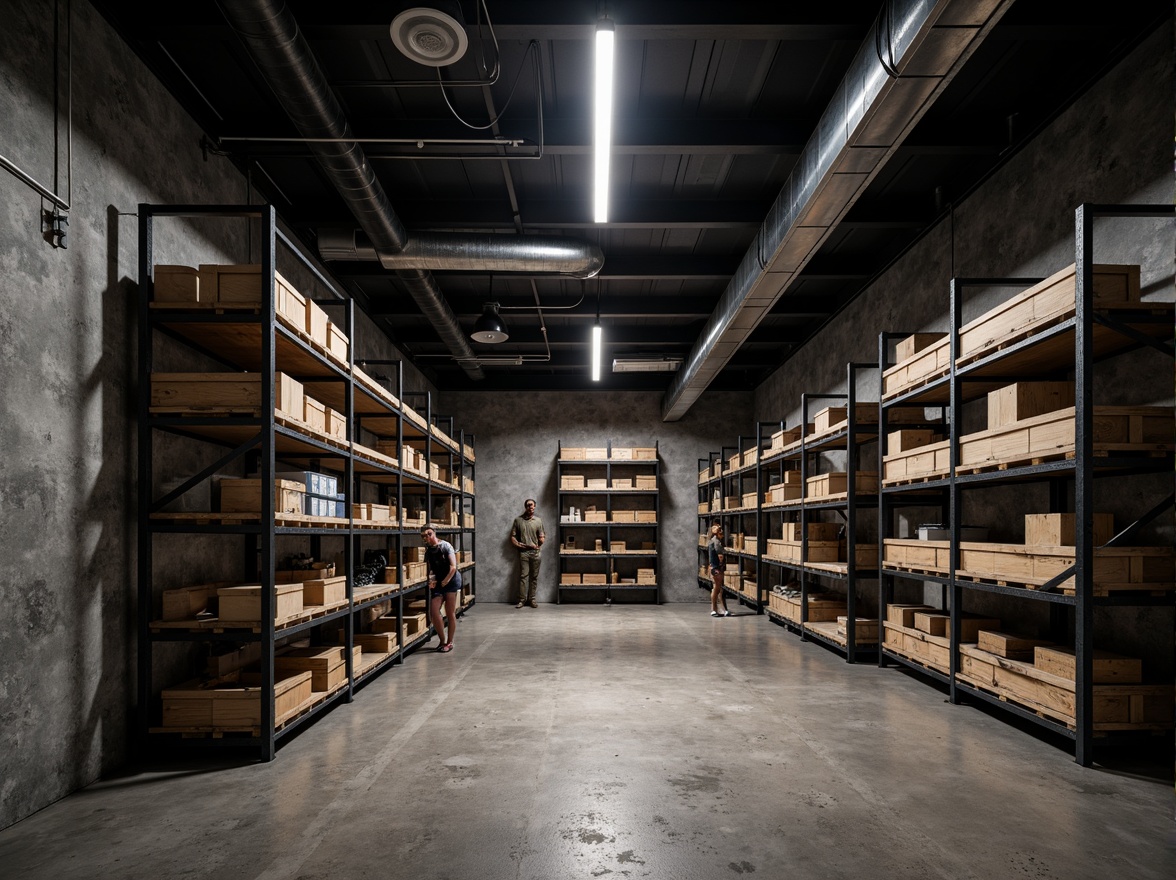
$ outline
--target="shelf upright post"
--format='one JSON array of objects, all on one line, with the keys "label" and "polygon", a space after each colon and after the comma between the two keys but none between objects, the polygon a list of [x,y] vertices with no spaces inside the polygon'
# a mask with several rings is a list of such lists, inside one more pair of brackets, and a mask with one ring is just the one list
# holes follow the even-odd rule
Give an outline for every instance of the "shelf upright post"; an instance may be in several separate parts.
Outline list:
[{"label": "shelf upright post", "polygon": [[358,428],[355,412],[354,386],[355,382],[355,307],[353,298],[345,302],[345,318],[348,340],[348,375],[344,384],[345,402],[345,417],[348,428],[347,439],[348,454],[345,461],[345,504],[348,522],[347,538],[344,543],[344,562],[349,613],[344,628],[345,657],[347,681],[347,694],[345,702],[353,702],[356,671],[353,660],[355,621],[355,606],[354,587],[356,554],[358,549],[358,535],[354,525],[354,502],[358,501],[354,468],[354,447]]},{"label": "shelf upright post", "polygon": [[1091,421],[1094,413],[1092,379],[1089,367],[1093,353],[1093,240],[1095,212],[1093,205],[1081,204],[1076,211],[1076,276],[1074,357],[1076,418],[1075,423],[1075,594],[1077,606],[1075,616],[1075,718],[1076,724],[1075,761],[1082,766],[1089,766],[1093,760],[1093,687],[1094,604],[1092,599],[1093,545],[1091,530],[1093,515],[1093,433]]},{"label": "shelf upright post", "polygon": [[260,461],[261,501],[260,553],[258,558],[262,624],[260,724],[262,761],[272,761],[275,755],[274,634],[275,630],[274,555],[276,513],[274,488],[275,450],[275,323],[276,214],[272,204],[262,208],[261,250],[262,314],[262,353],[261,410],[264,423]]},{"label": "shelf upright post", "polygon": [[893,580],[884,573],[885,540],[891,530],[892,514],[888,497],[884,492],[883,482],[885,471],[884,457],[887,432],[887,408],[884,402],[882,377],[889,365],[888,350],[890,335],[887,331],[881,331],[878,336],[878,389],[879,403],[877,457],[878,491],[877,526],[878,554],[877,570],[878,616],[878,631],[879,639],[877,666],[884,669],[888,664],[884,649],[885,637],[886,608],[893,595]]},{"label": "shelf upright post", "polygon": [[952,278],[950,284],[950,335],[949,352],[950,402],[949,485],[950,507],[949,524],[950,538],[948,583],[950,592],[949,623],[949,700],[953,705],[961,702],[957,687],[958,655],[961,632],[962,588],[956,579],[960,561],[960,547],[962,499],[957,480],[957,471],[959,464],[959,416],[962,399],[961,379],[956,371],[963,307],[963,285],[960,278]]},{"label": "shelf upright post", "polygon": [[137,400],[138,478],[138,506],[137,635],[138,641],[137,718],[136,733],[141,745],[146,745],[150,714],[152,669],[152,646],[149,623],[153,608],[152,594],[153,578],[153,536],[150,517],[153,498],[153,467],[154,455],[153,432],[149,423],[150,377],[153,368],[151,299],[153,283],[153,214],[150,204],[138,204],[139,297],[138,310],[138,390]]},{"label": "shelf upright post", "polygon": [[807,641],[806,631],[808,619],[808,581],[804,566],[808,553],[807,504],[808,452],[809,396],[808,392],[802,392],[801,401],[800,491],[799,520],[801,539],[800,565],[797,577],[800,587],[800,597],[801,601],[798,628],[801,641]]}]

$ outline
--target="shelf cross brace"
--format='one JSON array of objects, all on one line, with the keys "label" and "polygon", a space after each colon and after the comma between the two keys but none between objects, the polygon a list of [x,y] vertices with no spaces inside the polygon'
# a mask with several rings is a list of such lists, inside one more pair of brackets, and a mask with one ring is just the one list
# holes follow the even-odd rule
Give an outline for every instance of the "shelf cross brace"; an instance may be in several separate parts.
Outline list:
[{"label": "shelf cross brace", "polygon": [[221,468],[243,455],[261,442],[262,437],[261,432],[234,449],[218,460],[190,478],[173,490],[152,503],[151,513],[158,512],[165,506],[183,495],[204,480],[209,478]]}]

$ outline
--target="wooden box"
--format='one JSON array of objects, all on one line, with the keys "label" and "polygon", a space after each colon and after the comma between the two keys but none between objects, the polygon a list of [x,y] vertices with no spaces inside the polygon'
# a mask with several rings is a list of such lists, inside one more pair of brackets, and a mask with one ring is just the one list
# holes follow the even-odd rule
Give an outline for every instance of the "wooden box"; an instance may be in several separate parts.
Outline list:
[{"label": "wooden box", "polygon": [[585,449],[578,447],[560,447],[560,460],[585,460]]},{"label": "wooden box", "polygon": [[931,429],[903,429],[887,433],[886,453],[891,455],[926,446],[935,440],[935,432]]},{"label": "wooden box", "polygon": [[814,427],[811,423],[803,428],[799,426],[774,432],[771,436],[771,452],[777,452],[799,442],[802,438],[802,434],[810,434],[814,432]]},{"label": "wooden box", "polygon": [[[882,396],[884,400],[894,397],[907,390],[920,386],[941,376],[948,371],[950,364],[950,344],[946,334],[938,334],[940,338],[929,343],[883,372],[882,383]],[[917,334],[921,335],[937,335],[935,334]]]},{"label": "wooden box", "polygon": [[879,562],[879,546],[876,544],[862,543],[855,543],[855,567],[859,569],[877,569]]},{"label": "wooden box", "polygon": [[950,564],[950,541],[929,541],[914,539],[900,539],[888,538],[883,541],[883,558],[885,567],[907,570],[922,571],[934,574],[947,574]]},{"label": "wooden box", "polygon": [[589,460],[598,461],[607,460],[608,456],[608,450],[604,447],[587,447],[585,450],[585,460]]},{"label": "wooden box", "polygon": [[609,553],[625,553],[627,548],[625,541],[610,541],[609,546]]},{"label": "wooden box", "polygon": [[[229,729],[253,728],[260,724],[261,706],[261,690],[259,686],[249,684],[250,676],[234,672],[235,681],[219,682],[190,682],[162,691],[162,726],[168,728],[202,728],[215,727]],[[311,672],[298,672],[274,679],[275,723],[282,723],[311,697]]]},{"label": "wooden box", "polygon": [[655,523],[657,520],[657,512],[654,510],[634,510],[634,521],[640,523]]},{"label": "wooden box", "polygon": [[741,499],[741,507],[746,508],[753,508],[757,506],[759,498],[758,492],[744,493]]},{"label": "wooden box", "polygon": [[636,475],[634,479],[635,483],[635,488],[639,490],[652,491],[657,491],[657,479],[656,475]]},{"label": "wooden box", "polygon": [[204,585],[196,585],[162,591],[162,612],[161,619],[165,621],[184,620],[193,620],[202,612],[216,612],[217,590],[230,585],[229,581]]},{"label": "wooden box", "polygon": [[947,612],[939,611],[916,611],[913,616],[913,625],[915,630],[939,637],[947,637],[950,624],[950,616]]},{"label": "wooden box", "polygon": [[1027,418],[1075,406],[1075,391],[1074,382],[1021,382],[1009,385],[991,392],[987,396],[989,429],[1012,425]]},{"label": "wooden box", "polygon": [[589,490],[596,490],[603,491],[608,489],[608,478],[586,478],[586,488]]},{"label": "wooden box", "polygon": [[[828,407],[817,412],[813,417],[813,433],[822,434],[831,431],[836,427],[847,423],[848,413],[848,407]],[[874,402],[855,403],[855,419],[858,424],[876,424],[878,417],[878,404]]]},{"label": "wooden box", "polygon": [[724,471],[727,472],[737,470],[741,467],[742,458],[741,453],[737,453],[725,460]]},{"label": "wooden box", "polygon": [[377,653],[386,654],[395,652],[398,647],[398,636],[396,632],[384,632],[380,633],[354,633],[353,642],[355,646],[360,648],[363,653]]},{"label": "wooden box", "polygon": [[633,460],[656,460],[657,456],[657,447],[634,447],[632,450],[632,456]]},{"label": "wooden box", "polygon": [[766,494],[768,497],[765,503],[775,504],[782,503],[786,501],[799,500],[802,494],[802,488],[798,485],[792,485],[782,483],[771,486]]},{"label": "wooden box", "polygon": [[633,449],[629,447],[624,447],[616,446],[611,448],[610,453],[610,458],[613,460],[618,460],[629,461],[633,459]]},{"label": "wooden box", "polygon": [[[855,631],[855,644],[863,641],[878,642],[878,620],[873,618],[863,618],[859,617],[854,619]],[[848,636],[848,626],[849,616],[841,615],[836,618],[837,625],[837,633],[844,636]]]},{"label": "wooden box", "polygon": [[[153,412],[193,411],[210,414],[238,412],[259,412],[261,404],[261,375],[256,373],[152,373],[150,407]],[[285,373],[275,373],[274,396],[275,411],[299,420],[303,419],[303,385]]]},{"label": "wooden box", "polygon": [[911,358],[920,351],[946,338],[947,334],[942,332],[927,332],[914,334],[898,341],[895,348],[895,363],[900,363]]},{"label": "wooden box", "polygon": [[[1142,682],[1142,660],[1099,649],[1095,649],[1093,660],[1093,681],[1097,684],[1133,684]],[[1038,670],[1071,680],[1076,680],[1076,660],[1074,648],[1060,646],[1036,646],[1033,652],[1033,663]]]},{"label": "wooden box", "polygon": [[[230,265],[202,264],[199,268],[199,284],[202,301],[215,302],[233,305],[261,304],[262,281],[260,264],[244,264]],[[294,286],[279,273],[274,272],[275,307],[282,305],[284,297],[291,293],[301,297]],[[296,325],[302,327],[302,322],[297,320]]]},{"label": "wooden box", "polygon": [[635,511],[629,510],[613,510],[611,514],[613,522],[620,523],[631,523],[635,521],[634,516]]},{"label": "wooden box", "polygon": [[581,573],[573,573],[563,572],[560,576],[560,583],[572,585],[580,585],[582,582]]},{"label": "wooden box", "polygon": [[886,609],[886,622],[910,629],[914,629],[914,617],[916,613],[936,612],[934,608],[921,604],[887,604]]},{"label": "wooden box", "polygon": [[933,636],[911,628],[900,627],[888,621],[884,626],[884,643],[885,648],[945,674],[949,674],[950,664],[950,643],[948,638]]},{"label": "wooden box", "polygon": [[304,400],[304,420],[309,428],[320,433],[326,433],[326,406],[320,402],[308,396]]},{"label": "wooden box", "polygon": [[582,583],[585,585],[603,585],[607,584],[607,575],[604,573],[582,573]]},{"label": "wooden box", "polygon": [[742,504],[742,496],[726,496],[723,500],[723,510],[736,510],[740,508]]},{"label": "wooden box", "polygon": [[586,485],[586,478],[581,475],[562,475],[560,478],[560,490],[569,491],[583,490]]},{"label": "wooden box", "polygon": [[326,350],[340,360],[346,362],[348,358],[349,341],[347,336],[341,327],[328,320],[326,339]]},{"label": "wooden box", "polygon": [[371,622],[371,631],[376,634],[399,634],[400,630],[400,624],[394,614],[387,614],[377,618]]},{"label": "wooden box", "polygon": [[343,440],[347,440],[347,421],[343,413],[328,407],[324,407],[324,421],[325,433],[338,439]]},{"label": "wooden box", "polygon": [[611,482],[611,488],[614,490],[630,490],[634,488],[632,478],[618,478],[614,477]]},{"label": "wooden box", "polygon": [[597,538],[594,542],[594,552],[603,552],[603,543],[602,539]]},{"label": "wooden box", "polygon": [[[817,498],[847,493],[847,474],[843,472],[831,472],[824,474],[819,474],[807,479],[805,497],[812,498]],[[878,475],[873,472],[857,471],[855,477],[855,488],[858,493],[876,493],[878,489]]]},{"label": "wooden box", "polygon": [[[1075,513],[1055,513],[1053,514],[1029,514],[1025,516],[1025,545],[1075,546]],[[1096,548],[1106,543],[1114,534],[1113,514],[1105,513],[1094,513],[1092,525],[1093,543]]]},{"label": "wooden box", "polygon": [[950,476],[950,439],[931,443],[906,451],[884,455],[883,461],[883,484],[892,484],[921,479],[944,478]]},{"label": "wooden box", "polygon": [[[818,522],[808,522],[807,527],[809,541],[837,541],[841,527],[838,523]],[[782,526],[782,533],[784,541],[799,542],[802,537],[800,529],[800,523],[794,522],[785,522]]]},{"label": "wooden box", "polygon": [[[153,271],[153,301],[175,303],[201,303],[200,295],[199,274],[196,268],[187,266],[156,264]],[[207,293],[204,302],[212,302],[215,297]]]},{"label": "wooden box", "polygon": [[261,642],[252,642],[236,647],[232,647],[221,653],[210,654],[206,666],[207,675],[212,678],[222,678],[259,662],[261,654]]},{"label": "wooden box", "polygon": [[1049,642],[1038,639],[1033,639],[990,630],[982,630],[977,633],[977,645],[979,649],[1003,658],[1021,661],[1033,662],[1035,649],[1041,646],[1048,646]]},{"label": "wooden box", "polygon": [[[256,478],[245,479],[220,479],[220,512],[243,512],[260,513],[262,505],[261,498],[261,480]],[[289,513],[302,514],[305,485],[290,480],[274,479],[275,499],[275,510],[277,514]]]},{"label": "wooden box", "polygon": [[307,580],[303,582],[303,605],[318,606],[332,605],[346,601],[347,596],[346,576],[332,577]]},{"label": "wooden box", "polygon": [[[1071,547],[960,542],[960,572],[963,576],[1019,585],[1041,586],[1074,564],[1075,554]],[[1095,549],[1092,575],[1093,595],[1100,596],[1123,590],[1172,590],[1174,555],[1172,546],[1159,547],[1108,547]],[[1072,594],[1075,589],[1075,578],[1071,577],[1059,585],[1060,591]]]},{"label": "wooden box", "polygon": [[291,286],[279,275],[276,279],[275,294],[275,314],[279,320],[302,333],[306,333],[306,298]]},{"label": "wooden box", "polygon": [[[261,621],[261,596],[262,586],[257,584],[218,588],[219,620],[224,621]],[[276,584],[274,600],[274,620],[284,620],[298,615],[304,611],[303,586],[300,582],[292,584]]]},{"label": "wooden box", "polygon": [[607,522],[607,511],[585,510],[583,516],[583,521],[589,523],[603,523]]},{"label": "wooden box", "polygon": [[315,302],[307,299],[306,306],[305,328],[312,340],[324,349],[327,349],[329,317],[326,312]]},{"label": "wooden box", "polygon": [[[1029,335],[1073,315],[1075,310],[1076,268],[1072,265],[995,307],[985,314],[961,327],[958,356],[961,363],[967,363],[984,355],[992,348]],[[1093,300],[1096,305],[1112,305],[1138,301],[1140,297],[1139,266],[1096,265],[1093,278]]]}]

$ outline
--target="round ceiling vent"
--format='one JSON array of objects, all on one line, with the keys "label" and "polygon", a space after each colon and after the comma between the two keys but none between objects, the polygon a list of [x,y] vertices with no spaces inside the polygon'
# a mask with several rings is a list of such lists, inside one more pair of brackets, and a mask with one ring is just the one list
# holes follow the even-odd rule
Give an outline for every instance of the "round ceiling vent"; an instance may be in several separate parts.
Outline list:
[{"label": "round ceiling vent", "polygon": [[415,7],[402,12],[393,19],[390,28],[391,37],[398,50],[408,58],[425,66],[440,67],[454,63],[464,55],[468,47],[468,38],[463,26],[452,16],[437,9],[425,7]]}]

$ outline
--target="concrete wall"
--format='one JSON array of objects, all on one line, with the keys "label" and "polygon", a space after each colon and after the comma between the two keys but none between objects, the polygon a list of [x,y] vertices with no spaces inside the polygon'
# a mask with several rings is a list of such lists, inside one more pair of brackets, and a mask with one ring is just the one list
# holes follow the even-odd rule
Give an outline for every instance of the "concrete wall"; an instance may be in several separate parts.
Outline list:
[{"label": "concrete wall", "polygon": [[[201,132],[87,2],[74,2],[72,201],[66,249],[53,249],[41,238],[41,197],[13,176],[0,171],[0,176],[0,363],[0,575],[0,809],[0,829],[90,782],[125,760],[135,692],[136,412],[137,204],[256,202],[231,163],[216,157],[204,162],[197,145]],[[54,182],[52,5],[25,0],[7,4],[0,32],[0,152],[44,184]],[[156,224],[156,261],[184,264],[257,260],[247,221],[186,222],[163,219]],[[157,541],[155,589],[238,575],[239,541],[213,539],[172,541],[163,553]],[[207,445],[169,441],[157,444],[159,479],[190,472],[219,457]],[[191,649],[164,647],[157,652],[156,688],[188,662]],[[360,322],[357,350],[370,357],[398,356],[374,326]],[[201,369],[201,361],[161,349],[157,368]],[[66,122],[62,100],[60,178],[64,190]],[[408,370],[407,388],[430,390],[418,373]],[[59,55],[62,96],[66,88],[64,48]]]},{"label": "concrete wall", "polygon": [[[1173,192],[1171,161],[1173,70],[1173,33],[1170,21],[954,210],[954,225],[945,219],[756,391],[755,417],[798,423],[801,391],[844,391],[846,361],[876,361],[879,331],[948,330],[951,277],[1046,276],[1075,262],[1074,209],[1082,202],[1172,204]],[[1171,221],[1101,221],[1096,228],[1095,259],[1100,262],[1141,264],[1144,298],[1172,301],[1175,232]],[[1104,363],[1096,371],[1095,402],[1129,405],[1172,404],[1172,361],[1146,351]],[[1114,611],[1099,609],[1101,646],[1145,657],[1153,674],[1171,674],[1173,629],[1171,610]],[[964,522],[992,526],[992,540],[1023,541],[1021,513],[1049,510],[1045,483],[968,494]],[[1126,525],[1172,491],[1172,479],[1154,477],[1097,482],[1097,509],[1113,512],[1119,525]],[[968,593],[969,609],[1002,615],[1026,629],[1046,626],[1044,603],[1005,602],[987,594]],[[1010,290],[978,291],[968,299],[964,320],[982,314]],[[1170,513],[1144,535],[1142,543],[1171,544],[1175,532]],[[861,377],[857,390],[862,399],[876,399],[877,375]]]},{"label": "concrete wall", "polygon": [[733,441],[736,433],[750,430],[751,394],[706,394],[680,422],[668,423],[660,421],[660,393],[572,393],[488,394],[469,392],[441,395],[445,412],[454,414],[460,427],[475,434],[477,509],[477,592],[479,601],[511,602],[517,594],[517,551],[509,544],[509,529],[527,497],[537,499],[537,513],[543,518],[549,544],[544,550],[538,593],[540,602],[556,601],[558,522],[556,460],[559,446],[603,446],[607,441],[624,446],[659,446],[661,469],[659,582],[663,602],[701,602],[707,598],[697,582],[697,460]]}]

